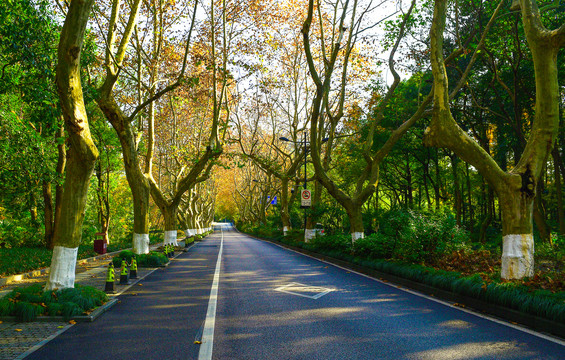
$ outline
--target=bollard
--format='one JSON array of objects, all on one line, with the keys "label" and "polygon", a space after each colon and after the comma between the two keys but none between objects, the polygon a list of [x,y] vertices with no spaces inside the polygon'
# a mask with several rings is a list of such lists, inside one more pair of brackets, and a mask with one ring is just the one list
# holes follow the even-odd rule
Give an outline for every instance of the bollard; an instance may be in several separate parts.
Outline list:
[{"label": "bollard", "polygon": [[135,255],[132,258],[131,262],[130,273],[130,278],[135,279],[137,279],[137,263]]},{"label": "bollard", "polygon": [[168,244],[166,246],[166,253],[167,257],[171,258],[172,257],[171,250],[171,246],[172,245]]},{"label": "bollard", "polygon": [[120,281],[120,285],[128,285],[129,283],[129,274],[126,261],[123,258],[121,265]]},{"label": "bollard", "polygon": [[106,281],[105,286],[105,292],[108,293],[114,293],[114,289],[115,273],[113,262],[110,262],[108,269]]}]

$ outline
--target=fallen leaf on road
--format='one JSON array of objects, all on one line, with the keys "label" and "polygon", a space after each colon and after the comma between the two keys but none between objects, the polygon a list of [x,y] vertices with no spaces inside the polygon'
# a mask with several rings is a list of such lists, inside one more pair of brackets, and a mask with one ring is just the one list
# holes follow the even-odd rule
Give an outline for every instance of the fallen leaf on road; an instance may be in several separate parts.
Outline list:
[{"label": "fallen leaf on road", "polygon": [[21,329],[15,329],[15,331],[20,332],[23,330]]},{"label": "fallen leaf on road", "polygon": [[74,320],[70,320],[69,323],[70,324],[74,325],[75,323],[76,325],[76,321]]}]

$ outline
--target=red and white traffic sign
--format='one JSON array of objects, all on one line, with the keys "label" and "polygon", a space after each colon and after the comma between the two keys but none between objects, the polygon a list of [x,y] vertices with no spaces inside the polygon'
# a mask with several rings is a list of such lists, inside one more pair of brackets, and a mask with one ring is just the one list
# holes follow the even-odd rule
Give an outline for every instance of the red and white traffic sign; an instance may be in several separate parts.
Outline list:
[{"label": "red and white traffic sign", "polygon": [[311,194],[310,190],[306,189],[303,189],[301,192],[301,207],[311,207]]}]

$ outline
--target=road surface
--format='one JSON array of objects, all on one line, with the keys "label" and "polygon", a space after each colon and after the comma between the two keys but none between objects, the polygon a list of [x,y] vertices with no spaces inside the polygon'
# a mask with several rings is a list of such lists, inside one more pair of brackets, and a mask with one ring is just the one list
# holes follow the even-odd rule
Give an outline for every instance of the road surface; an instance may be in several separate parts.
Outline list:
[{"label": "road surface", "polygon": [[319,261],[265,242],[253,239],[227,228],[218,228],[215,233],[174,260],[168,268],[154,273],[120,298],[121,302],[93,323],[77,324],[25,359],[220,359],[224,360],[297,359],[431,359],[435,360],[482,359],[565,359],[565,342],[503,324]]}]

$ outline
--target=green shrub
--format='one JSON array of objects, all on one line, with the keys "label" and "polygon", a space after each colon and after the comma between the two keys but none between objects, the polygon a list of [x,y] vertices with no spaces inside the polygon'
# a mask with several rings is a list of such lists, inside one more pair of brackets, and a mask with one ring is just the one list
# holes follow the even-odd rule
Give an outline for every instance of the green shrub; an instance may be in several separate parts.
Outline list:
[{"label": "green shrub", "polygon": [[58,303],[48,303],[46,311],[47,315],[52,316],[56,316],[61,314],[62,312],[62,304]]},{"label": "green shrub", "polygon": [[321,252],[326,254],[338,252],[349,253],[351,252],[352,246],[351,236],[347,234],[340,234],[336,235],[331,235],[317,236],[311,240],[307,243],[305,243],[303,247],[309,250]]},{"label": "green shrub", "polygon": [[414,211],[407,211],[400,209],[394,209],[382,214],[379,220],[379,234],[385,237],[378,237],[370,250],[381,254],[383,258],[403,260],[414,263],[433,262],[442,256],[465,246],[470,234],[457,226],[453,215],[448,213],[426,214]]},{"label": "green shrub", "polygon": [[14,289],[0,300],[0,316],[15,316],[21,321],[32,321],[41,315],[62,315],[67,320],[74,316],[80,315],[99,306],[108,301],[107,295],[103,292],[93,287],[77,285],[73,288],[58,290],[43,291],[40,285],[36,284],[27,287]]},{"label": "green shrub", "polygon": [[169,262],[169,260],[163,253],[159,252],[155,252],[151,251],[150,253],[141,255],[138,256],[138,266],[143,267],[157,267],[162,266]]},{"label": "green shrub", "polygon": [[128,250],[129,251],[122,251],[119,255],[114,257],[112,260],[115,268],[120,268],[123,259],[126,259],[127,263],[131,265],[131,260],[134,255],[136,256],[138,267],[158,267],[168,263],[169,260],[163,253],[159,252],[151,251],[147,254],[142,254],[136,255],[132,252]]},{"label": "green shrub", "polygon": [[119,258],[124,259],[129,263],[131,263],[132,258],[136,255],[133,251],[129,250],[122,250],[119,255],[118,254]]},{"label": "green shrub", "polygon": [[391,258],[393,253],[393,244],[390,240],[385,234],[381,233],[375,233],[360,239],[356,240],[354,247],[355,254],[365,258],[380,259]]},{"label": "green shrub", "polygon": [[61,302],[61,314],[65,320],[66,321],[70,320],[72,317],[82,315],[84,312],[78,304],[71,302]]},{"label": "green shrub", "polygon": [[16,302],[15,310],[13,315],[15,315],[19,321],[29,322],[34,320],[40,315],[44,312],[44,307],[39,304],[32,303],[23,301]]},{"label": "green shrub", "polygon": [[0,300],[0,316],[10,316],[10,315],[15,313],[16,302],[9,298],[5,297]]}]

